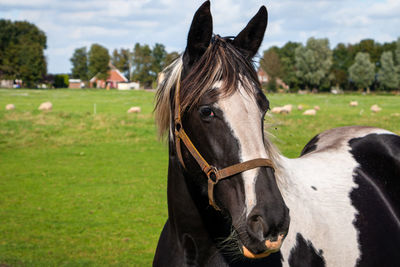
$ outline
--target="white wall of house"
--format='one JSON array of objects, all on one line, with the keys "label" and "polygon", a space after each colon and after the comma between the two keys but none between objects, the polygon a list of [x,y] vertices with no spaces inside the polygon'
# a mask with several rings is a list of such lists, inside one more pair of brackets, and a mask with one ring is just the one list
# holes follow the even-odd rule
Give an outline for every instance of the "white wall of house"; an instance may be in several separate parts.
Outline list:
[{"label": "white wall of house", "polygon": [[133,89],[137,90],[141,87],[140,86],[139,82],[133,82],[121,83],[122,82],[118,83],[118,90],[129,90]]}]

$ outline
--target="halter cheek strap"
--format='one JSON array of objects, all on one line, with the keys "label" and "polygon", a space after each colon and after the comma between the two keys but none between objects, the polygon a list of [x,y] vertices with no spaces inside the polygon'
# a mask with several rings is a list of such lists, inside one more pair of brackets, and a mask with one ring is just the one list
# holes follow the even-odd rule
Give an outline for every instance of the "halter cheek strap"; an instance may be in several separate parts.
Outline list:
[{"label": "halter cheek strap", "polygon": [[180,99],[179,92],[180,94],[180,78],[178,78],[175,95],[175,115],[174,119],[175,129],[175,142],[177,155],[180,162],[183,167],[186,168],[183,160],[181,148],[181,140],[185,146],[196,161],[202,170],[206,174],[208,181],[208,192],[209,204],[217,210],[220,210],[214,200],[214,186],[221,180],[232,177],[232,176],[257,167],[269,167],[274,170],[273,162],[270,159],[258,158],[235,164],[219,170],[207,162],[193,144],[183,128],[181,120]]}]

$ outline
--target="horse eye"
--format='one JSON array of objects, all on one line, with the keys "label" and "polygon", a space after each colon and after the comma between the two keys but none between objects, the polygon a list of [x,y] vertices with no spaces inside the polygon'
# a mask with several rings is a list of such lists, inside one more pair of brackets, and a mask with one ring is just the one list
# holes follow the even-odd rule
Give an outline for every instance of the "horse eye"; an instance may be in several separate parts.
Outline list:
[{"label": "horse eye", "polygon": [[215,116],[215,115],[212,109],[208,107],[201,107],[200,110],[201,117],[202,116],[206,118],[210,118]]}]

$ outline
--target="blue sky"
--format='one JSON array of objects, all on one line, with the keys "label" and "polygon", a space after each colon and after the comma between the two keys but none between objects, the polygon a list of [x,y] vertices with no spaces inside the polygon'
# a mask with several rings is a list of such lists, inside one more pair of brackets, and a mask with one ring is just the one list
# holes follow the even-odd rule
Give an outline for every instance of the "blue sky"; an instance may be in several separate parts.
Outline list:
[{"label": "blue sky", "polygon": [[[108,48],[110,52],[115,48],[132,48],[136,42],[153,45],[157,42],[164,44],[168,52],[175,51],[182,52],[185,48],[187,32],[194,13],[204,0],[54,0],[0,0],[0,18],[15,20],[26,20],[35,24],[46,33],[48,47],[45,52],[48,62],[48,73],[69,73],[71,68],[70,59],[75,48],[85,46],[89,47],[92,43],[98,43]],[[260,52],[273,45],[281,46],[288,41],[304,42],[310,37],[329,38],[332,48],[339,42],[354,43],[366,38],[372,38],[381,43],[396,40],[400,35],[400,0],[324,0],[320,1],[314,0],[303,1],[289,0],[211,0],[211,9],[213,16],[214,32],[223,35],[236,35],[257,11],[261,5],[265,5],[269,13],[268,29]]]}]

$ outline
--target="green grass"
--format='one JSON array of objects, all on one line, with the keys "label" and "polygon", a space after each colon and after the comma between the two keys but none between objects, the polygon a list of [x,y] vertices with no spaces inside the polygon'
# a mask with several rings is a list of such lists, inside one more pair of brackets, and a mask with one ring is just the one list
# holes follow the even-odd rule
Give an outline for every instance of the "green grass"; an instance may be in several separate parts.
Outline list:
[{"label": "green grass", "polygon": [[[397,134],[400,134],[400,96],[386,95],[363,95],[357,94],[335,95],[325,94],[309,95],[286,94],[286,95],[277,94],[268,96],[272,107],[288,104],[294,104],[294,111],[288,115],[276,115],[272,118],[266,120],[270,125],[269,132],[276,138],[272,138],[273,142],[277,145],[285,156],[292,157],[297,157],[304,146],[313,136],[325,130],[336,127],[355,125],[366,125],[380,127],[392,131]],[[301,111],[296,110],[298,105],[303,105],[305,109],[312,108],[317,105],[321,108],[318,112],[316,116],[303,116]],[[373,104],[378,104],[383,110],[378,113],[374,113],[369,109]],[[349,106],[350,101],[358,101],[358,107],[352,107]]]},{"label": "green grass", "polygon": [[[141,91],[124,92],[93,90],[0,90],[0,265],[29,266],[150,266],[159,235],[167,216],[166,195],[167,148],[165,143],[158,142],[152,113],[154,93]],[[290,104],[308,107],[318,105],[322,108],[315,117],[303,117],[300,111],[294,110],[290,115],[277,115],[267,118],[272,139],[286,156],[296,157],[309,139],[319,132],[333,127],[356,124],[383,127],[400,135],[400,96],[373,96],[351,95],[332,96],[323,95],[269,95],[271,106]],[[43,101],[52,101],[54,110],[48,112],[38,112],[37,107]],[[131,106],[141,106],[142,114],[126,114],[127,109]],[[369,109],[372,104],[378,104],[383,108],[379,114],[372,113]],[[16,104],[16,110],[5,112],[4,108],[7,103]],[[347,106],[351,100],[357,100],[360,106],[353,108]]]}]

